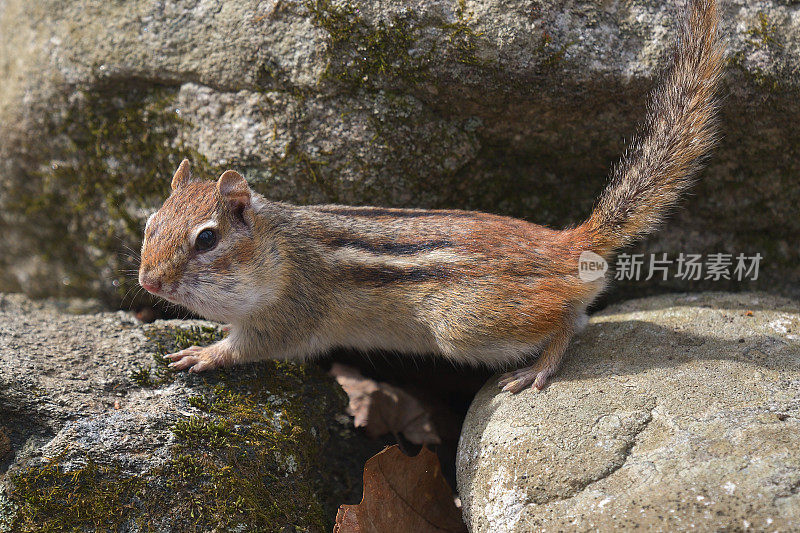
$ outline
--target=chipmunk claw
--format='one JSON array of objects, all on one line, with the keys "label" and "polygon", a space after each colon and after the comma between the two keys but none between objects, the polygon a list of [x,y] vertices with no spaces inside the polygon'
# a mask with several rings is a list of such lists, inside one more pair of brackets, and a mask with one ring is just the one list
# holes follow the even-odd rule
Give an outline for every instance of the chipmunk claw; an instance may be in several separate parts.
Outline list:
[{"label": "chipmunk claw", "polygon": [[498,386],[504,391],[514,394],[518,393],[532,385],[538,390],[542,390],[546,384],[548,379],[552,373],[546,369],[542,370],[538,369],[535,364],[530,366],[515,370],[502,375],[498,382]]},{"label": "chipmunk claw", "polygon": [[196,373],[216,368],[221,365],[219,363],[220,356],[213,345],[208,347],[192,346],[178,352],[166,355],[165,358],[170,360],[169,368],[179,371],[188,369],[189,372]]}]

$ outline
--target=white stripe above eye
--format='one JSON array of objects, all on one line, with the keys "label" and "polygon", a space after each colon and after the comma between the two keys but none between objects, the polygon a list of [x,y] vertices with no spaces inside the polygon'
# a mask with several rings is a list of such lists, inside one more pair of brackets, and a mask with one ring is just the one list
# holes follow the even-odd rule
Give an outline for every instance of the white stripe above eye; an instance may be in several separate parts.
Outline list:
[{"label": "white stripe above eye", "polygon": [[203,231],[207,229],[211,229],[216,230],[218,226],[217,221],[212,219],[201,224],[195,227],[195,229],[191,232],[189,240],[190,246],[193,247],[195,246],[196,239],[199,234]]}]

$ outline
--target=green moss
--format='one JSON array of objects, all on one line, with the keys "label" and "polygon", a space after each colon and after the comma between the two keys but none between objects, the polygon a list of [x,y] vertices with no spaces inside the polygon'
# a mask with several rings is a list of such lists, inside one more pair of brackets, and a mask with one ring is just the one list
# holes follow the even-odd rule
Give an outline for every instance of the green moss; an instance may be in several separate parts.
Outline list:
[{"label": "green moss", "polygon": [[[325,488],[321,450],[329,436],[327,426],[332,412],[343,409],[344,398],[334,386],[328,394],[319,394],[319,386],[313,393],[309,385],[327,381],[317,368],[272,361],[206,378],[204,392],[190,397],[187,402],[200,413],[176,422],[172,429],[176,439],[171,462],[165,470],[170,490],[180,494],[191,493],[185,517],[198,530],[217,529],[228,530],[244,524],[248,531],[276,531],[284,524],[292,524],[304,530],[322,530],[327,528],[323,495]],[[212,328],[195,328],[187,330],[176,330],[173,350],[217,340],[221,336]]]},{"label": "green moss", "polygon": [[783,45],[776,40],[777,28],[777,24],[771,22],[765,13],[759,11],[757,24],[747,30],[746,34],[751,37],[748,42],[758,47],[766,47],[773,46],[781,48]]},{"label": "green moss", "polygon": [[309,0],[305,2],[315,24],[328,32],[330,36],[329,51],[329,61],[326,76],[342,82],[359,86],[372,86],[384,81],[416,83],[422,79],[430,59],[431,49],[423,51],[414,49],[420,38],[416,17],[412,12],[394,17],[389,21],[380,20],[373,26],[364,21],[357,7],[348,3],[337,3],[332,0]]},{"label": "green moss", "polygon": [[454,23],[441,25],[446,34],[448,44],[454,53],[452,55],[457,62],[469,65],[478,66],[490,66],[487,62],[480,59],[477,54],[478,48],[478,41],[482,33],[473,31],[469,25],[472,17],[472,13],[467,11],[465,0],[458,0],[456,11],[457,18]]},{"label": "green moss", "polygon": [[[19,472],[12,479],[11,501],[19,508],[14,526],[19,531],[116,531],[125,524],[135,524],[143,530],[167,528],[176,531],[282,531],[288,525],[301,532],[330,530],[332,515],[344,495],[331,491],[327,447],[335,414],[344,412],[345,398],[333,381],[316,367],[274,361],[191,377],[187,384],[194,391],[187,401],[197,412],[177,419],[170,430],[174,438],[167,463],[139,475],[124,474],[119,466],[100,466],[90,460],[77,470],[66,469],[68,450],[51,462]],[[196,344],[207,344],[223,337],[216,328],[202,327],[167,329],[153,327],[149,335],[160,362],[165,354]],[[157,369],[138,373],[147,386],[164,386]],[[172,381],[175,375],[167,370]]]},{"label": "green moss", "polygon": [[227,384],[217,384],[207,396],[195,399],[193,403],[202,413],[177,423],[173,429],[177,441],[174,460],[169,468],[171,488],[179,492],[190,491],[194,493],[189,514],[198,518],[198,525],[227,528],[246,523],[249,530],[268,530],[275,523],[292,523],[315,529],[324,529],[326,525],[322,501],[317,495],[323,487],[314,480],[319,478],[315,467],[320,462],[318,438],[327,438],[319,432],[326,426],[320,419],[308,427],[308,417],[313,415],[293,401],[277,401],[274,388],[262,392]]},{"label": "green moss", "polygon": [[146,485],[142,479],[123,475],[116,469],[89,461],[83,466],[68,470],[56,459],[48,464],[20,471],[11,476],[13,490],[11,495],[18,509],[13,526],[13,531],[42,533],[53,532],[80,531],[115,532],[129,519],[136,509],[133,501],[143,494]]},{"label": "green moss", "polygon": [[794,88],[787,85],[780,76],[765,72],[764,69],[756,65],[745,65],[745,56],[742,50],[730,55],[727,61],[729,67],[737,69],[749,80],[757,86],[767,90],[770,93],[777,94],[786,91],[794,91]]},{"label": "green moss", "polygon": [[547,31],[543,31],[540,40],[537,50],[538,55],[543,58],[540,64],[543,69],[547,71],[556,69],[563,61],[569,47],[575,45],[576,41],[571,41],[560,45],[556,45],[552,37]]},{"label": "green moss", "polygon": [[148,387],[154,384],[151,374],[150,368],[139,365],[131,374],[131,380],[135,383],[141,387]]},{"label": "green moss", "polygon": [[[455,7],[455,21],[449,22],[429,18],[423,19],[412,10],[373,23],[367,22],[356,5],[347,1],[325,0],[306,0],[305,4],[314,23],[328,32],[330,39],[328,50],[328,66],[325,77],[361,88],[373,89],[402,88],[430,79],[430,64],[436,58],[445,58],[449,61],[485,70],[497,69],[496,61],[482,58],[479,53],[482,34],[471,29],[472,16],[463,0],[457,0]],[[543,70],[554,69],[563,60],[567,50],[574,42],[557,45],[547,31],[543,30],[537,50]]]},{"label": "green moss", "polygon": [[222,339],[223,335],[216,327],[208,326],[191,326],[187,328],[176,328],[174,331],[174,341],[177,348],[179,350],[198,345],[207,345]]},{"label": "green moss", "polygon": [[[457,20],[453,23],[422,21],[416,12],[409,10],[385,20],[370,23],[365,20],[357,6],[348,2],[337,2],[333,0],[306,0],[305,5],[315,25],[327,31],[330,37],[328,49],[328,64],[325,77],[351,85],[370,89],[413,85],[427,79],[431,62],[435,54],[444,54],[459,63],[477,66],[487,66],[487,62],[478,58],[477,51],[480,34],[473,31],[468,24],[472,15],[466,12],[465,3],[460,1],[456,7]],[[438,36],[433,38],[429,32],[432,28]]]},{"label": "green moss", "polygon": [[73,94],[64,114],[52,118],[55,142],[41,150],[39,169],[29,172],[26,183],[7,189],[9,210],[31,221],[42,220],[31,229],[40,245],[38,252],[45,261],[62,265],[67,273],[63,281],[64,295],[86,295],[87,288],[97,291],[97,278],[102,276],[101,296],[116,293],[119,299],[136,285],[133,271],[137,267],[143,222],[149,211],[160,204],[169,192],[169,179],[182,158],[189,157],[200,174],[210,169],[208,163],[198,152],[175,141],[182,121],[174,109],[176,88],[155,86],[120,86],[114,85]]},{"label": "green moss", "polygon": [[174,378],[175,372],[169,368],[169,361],[164,357],[168,354],[196,345],[206,345],[221,339],[225,336],[217,328],[208,326],[191,326],[187,328],[177,328],[170,330],[154,329],[149,332],[149,337],[157,349],[153,354],[154,365],[148,366],[139,365],[131,373],[130,378],[132,382],[141,387],[159,387],[172,382]]},{"label": "green moss", "polygon": [[229,422],[217,419],[209,419],[202,417],[192,417],[185,420],[181,420],[173,426],[172,431],[180,442],[189,442],[194,443],[201,442],[206,446],[213,448],[218,448],[229,446],[231,442],[228,437],[232,434]]}]

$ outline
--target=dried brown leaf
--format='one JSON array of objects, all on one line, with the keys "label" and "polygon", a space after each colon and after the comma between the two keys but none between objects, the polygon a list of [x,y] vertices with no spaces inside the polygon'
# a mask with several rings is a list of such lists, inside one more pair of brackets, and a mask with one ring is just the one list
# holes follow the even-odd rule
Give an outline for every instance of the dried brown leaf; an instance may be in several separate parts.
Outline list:
[{"label": "dried brown leaf", "polygon": [[363,427],[369,436],[374,437],[389,433],[397,435],[401,432],[409,442],[420,445],[441,443],[441,439],[433,422],[430,410],[415,397],[402,389],[386,383],[375,381],[364,376],[355,369],[335,362],[329,371],[349,397],[348,411],[354,418],[354,427]]},{"label": "dried brown leaf", "polygon": [[467,531],[462,519],[460,510],[456,507],[450,488],[442,475],[438,458],[433,452],[424,447],[416,457],[407,457],[396,445],[387,448],[368,460],[364,469],[364,482],[363,499],[359,505],[342,505],[338,511],[334,533],[393,533],[397,532],[432,533],[463,533]]}]

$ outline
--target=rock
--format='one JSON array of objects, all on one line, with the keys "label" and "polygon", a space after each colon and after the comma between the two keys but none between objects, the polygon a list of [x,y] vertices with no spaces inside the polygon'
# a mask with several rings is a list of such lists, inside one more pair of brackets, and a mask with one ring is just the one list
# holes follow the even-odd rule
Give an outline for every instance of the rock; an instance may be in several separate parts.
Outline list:
[{"label": "rock", "polygon": [[458,485],[465,518],[471,532],[646,530],[650,531],[729,530],[788,531],[800,529],[800,306],[797,301],[756,293],[733,294],[711,293],[672,295],[627,301],[592,317],[588,329],[573,341],[566,364],[543,393],[527,390],[517,395],[499,392],[493,379],[476,396],[464,423],[457,458]]},{"label": "rock", "polygon": [[317,531],[330,530],[338,505],[360,499],[361,469],[374,448],[355,434],[345,413],[346,399],[338,385],[317,367],[271,362],[200,375],[170,373],[159,353],[193,343],[206,343],[220,336],[214,324],[200,321],[160,321],[143,327],[125,312],[78,315],[62,314],[56,305],[31,302],[21,295],[0,295],[0,425],[12,452],[0,456],[0,531],[61,531],[69,529],[142,531],[145,526],[161,531],[230,530],[241,529]]},{"label": "rock", "polygon": [[[114,305],[135,301],[132,276],[143,222],[166,194],[168,179],[182,156],[191,157],[199,174],[211,177],[227,166],[240,169],[260,192],[281,200],[408,206],[478,208],[553,225],[573,224],[586,216],[609,171],[643,116],[648,94],[680,17],[676,5],[648,0],[565,5],[559,1],[423,0],[414,3],[320,0],[127,2],[43,0],[5,0],[0,7],[0,201],[0,287],[39,296],[97,296]],[[800,220],[794,214],[800,198],[800,165],[797,98],[800,61],[800,5],[777,0],[756,3],[734,0],[722,4],[722,31],[730,55],[721,120],[724,137],[699,185],[669,227],[637,251],[762,253],[765,257],[760,279],[743,288],[767,288],[798,296]],[[743,289],[742,283],[671,280],[624,284],[618,294],[678,288]]]}]

